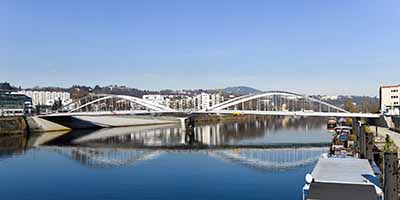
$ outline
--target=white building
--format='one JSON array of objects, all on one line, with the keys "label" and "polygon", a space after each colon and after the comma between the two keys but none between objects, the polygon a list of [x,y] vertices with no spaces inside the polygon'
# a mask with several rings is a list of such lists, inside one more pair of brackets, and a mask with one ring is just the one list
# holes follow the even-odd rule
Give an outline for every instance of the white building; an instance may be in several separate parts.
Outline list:
[{"label": "white building", "polygon": [[71,93],[65,92],[45,91],[19,91],[18,94],[23,94],[27,96],[32,98],[32,103],[34,106],[41,105],[52,106],[56,100],[61,100],[64,105],[71,101],[70,94]]},{"label": "white building", "polygon": [[218,94],[212,94],[204,93],[203,91],[203,93],[192,96],[186,95],[171,95],[167,96],[161,95],[143,95],[142,99],[146,100],[163,105],[164,105],[176,110],[203,110],[207,109],[212,106],[220,103],[224,101],[224,97],[222,95]]},{"label": "white building", "polygon": [[158,94],[156,95],[144,95],[143,94],[142,99],[156,103],[162,105],[166,105],[165,99],[166,99],[164,95],[160,95]]},{"label": "white building", "polygon": [[200,94],[195,96],[194,99],[194,106],[199,110],[206,110],[211,107],[224,101],[224,97],[221,95],[217,93],[218,94],[212,94],[204,93],[204,92]]},{"label": "white building", "polygon": [[336,96],[330,96],[324,95],[326,96],[323,96],[319,99],[324,100],[336,100],[340,97]]},{"label": "white building", "polygon": [[400,115],[400,85],[395,85],[397,86],[381,86],[380,89],[380,108],[381,112],[391,115]]}]

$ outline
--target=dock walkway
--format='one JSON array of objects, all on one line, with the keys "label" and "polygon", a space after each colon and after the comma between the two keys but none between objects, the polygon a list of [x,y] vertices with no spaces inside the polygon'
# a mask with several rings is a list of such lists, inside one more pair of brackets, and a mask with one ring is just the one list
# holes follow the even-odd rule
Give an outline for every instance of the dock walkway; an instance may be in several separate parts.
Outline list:
[{"label": "dock walkway", "polygon": [[[390,135],[389,136],[393,141],[394,143],[398,148],[400,150],[400,133],[393,131],[387,128],[378,127],[374,126],[370,126],[370,127],[373,132],[377,137],[376,139],[377,147],[383,150],[383,146],[384,146],[386,135]],[[400,151],[398,152],[400,153]]]},{"label": "dock walkway", "polygon": [[[375,135],[376,136],[375,141],[375,145],[379,150],[383,152],[384,150],[385,141],[386,135],[390,135],[389,136],[393,141],[396,146],[397,146],[399,158],[400,158],[400,133],[393,131],[387,128],[378,127],[374,126],[370,126],[370,127],[372,131]],[[398,186],[398,191],[400,191],[400,184]],[[398,194],[400,200],[400,192]],[[382,166],[380,167],[382,167],[381,169],[384,167]]]}]

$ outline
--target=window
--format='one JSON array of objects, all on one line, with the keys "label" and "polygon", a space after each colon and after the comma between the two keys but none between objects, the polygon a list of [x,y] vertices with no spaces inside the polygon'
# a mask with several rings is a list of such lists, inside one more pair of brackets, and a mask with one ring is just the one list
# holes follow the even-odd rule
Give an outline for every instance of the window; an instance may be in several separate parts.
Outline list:
[{"label": "window", "polygon": [[394,90],[391,90],[391,92],[398,92],[400,90],[396,89],[392,89]]}]

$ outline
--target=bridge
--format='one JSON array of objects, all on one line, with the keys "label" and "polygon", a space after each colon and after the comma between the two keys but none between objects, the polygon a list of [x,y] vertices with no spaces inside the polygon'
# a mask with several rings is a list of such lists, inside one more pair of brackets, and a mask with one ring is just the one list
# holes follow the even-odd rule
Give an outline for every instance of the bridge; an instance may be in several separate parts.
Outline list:
[{"label": "bridge", "polygon": [[56,114],[54,115],[104,115],[111,114],[115,115],[132,114],[159,113],[178,113],[189,114],[193,113],[200,114],[234,114],[257,115],[301,116],[339,117],[375,118],[379,118],[381,114],[365,113],[352,113],[341,108],[333,105],[311,96],[282,91],[271,91],[258,94],[251,94],[237,97],[203,110],[193,111],[177,111],[166,106],[162,105],[146,100],[134,97],[123,95],[113,95],[105,94],[91,95],[84,97],[64,106],[62,110],[67,112]]},{"label": "bridge", "polygon": [[237,97],[226,101],[203,110],[189,111],[178,111],[157,103],[131,96],[103,94],[89,95],[79,99],[66,105],[57,113],[39,116],[35,116],[28,118],[28,122],[32,121],[29,127],[36,127],[40,132],[90,128],[106,128],[130,126],[136,126],[168,124],[183,124],[185,118],[193,114],[211,114],[218,115],[222,114],[239,115],[291,116],[337,117],[366,118],[372,123],[381,126],[387,127],[387,123],[381,114],[367,113],[352,113],[339,107],[310,96],[281,91],[272,91],[259,94],[251,94]]},{"label": "bridge", "polygon": [[168,112],[176,112],[176,111],[166,106],[132,96],[122,95],[98,94],[86,96],[72,102],[62,107],[61,111],[66,111],[71,114],[82,113],[88,114],[93,113],[113,113],[117,114],[140,113],[144,113],[153,112],[157,113]]},{"label": "bridge", "polygon": [[341,108],[310,96],[281,91],[270,91],[259,94],[253,94],[242,96],[226,101],[202,111],[200,111],[205,113],[226,114],[235,114],[258,115],[268,115],[291,116],[310,116],[333,117],[348,117],[371,118],[379,118],[380,114],[364,113],[352,113]]}]

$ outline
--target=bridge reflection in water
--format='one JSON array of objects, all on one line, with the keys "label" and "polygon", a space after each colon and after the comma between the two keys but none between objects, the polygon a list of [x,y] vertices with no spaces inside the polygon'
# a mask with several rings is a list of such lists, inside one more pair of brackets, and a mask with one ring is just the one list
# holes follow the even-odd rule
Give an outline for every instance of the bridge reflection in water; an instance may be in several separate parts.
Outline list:
[{"label": "bridge reflection in water", "polygon": [[76,132],[72,132],[46,143],[48,145],[58,145],[61,143],[69,145],[89,146],[94,147],[125,148],[132,148],[155,147],[166,148],[183,147],[187,148],[200,147],[243,146],[243,145],[270,146],[274,144],[282,146],[283,143],[290,144],[300,144],[295,147],[307,145],[312,147],[313,144],[326,145],[330,142],[331,136],[323,129],[325,121],[317,118],[280,118],[272,120],[264,120],[241,122],[220,123],[209,125],[198,125],[192,132],[186,131],[175,125],[165,125],[134,127],[128,127],[108,129],[102,129],[83,134]]},{"label": "bridge reflection in water", "polygon": [[[74,160],[85,166],[96,168],[105,168],[129,165],[156,158],[162,154],[173,152],[199,152],[218,159],[249,167],[266,170],[285,170],[312,163],[319,158],[321,154],[327,152],[331,135],[323,129],[325,120],[317,118],[275,118],[275,119],[238,122],[221,123],[209,125],[199,125],[192,131],[185,131],[175,125],[163,125],[106,129],[58,134],[49,133],[38,137],[30,137],[27,142],[23,142],[23,148],[19,147],[21,143],[9,142],[14,150],[22,149],[37,148],[55,152]],[[10,154],[9,147],[0,152],[5,152],[3,158]]]},{"label": "bridge reflection in water", "polygon": [[77,147],[42,147],[45,149],[56,152],[73,160],[77,161],[81,164],[89,167],[98,168],[106,168],[115,167],[134,164],[139,161],[150,160],[155,158],[160,155],[160,151],[142,149],[142,150],[113,149],[105,148],[99,148]]},{"label": "bridge reflection in water", "polygon": [[[197,152],[206,154],[214,158],[219,159],[244,166],[264,170],[288,170],[315,162],[322,154],[328,151],[328,147],[311,147],[309,148],[277,148],[265,149],[247,148],[219,150],[198,150]],[[77,147],[41,147],[47,150],[56,152],[71,159],[78,161],[81,164],[93,168],[108,168],[128,165],[132,165],[141,161],[156,159],[159,156],[166,152],[170,152],[175,150],[162,150],[140,149],[121,149],[99,148]]]},{"label": "bridge reflection in water", "polygon": [[230,162],[237,163],[242,165],[264,170],[282,170],[294,168],[301,166],[307,165],[311,163],[316,161],[321,155],[327,152],[329,148],[325,147],[312,147],[308,148],[287,148],[279,149],[275,148],[269,149],[243,149],[223,150],[213,151],[208,154],[212,156]]}]

